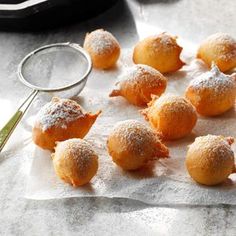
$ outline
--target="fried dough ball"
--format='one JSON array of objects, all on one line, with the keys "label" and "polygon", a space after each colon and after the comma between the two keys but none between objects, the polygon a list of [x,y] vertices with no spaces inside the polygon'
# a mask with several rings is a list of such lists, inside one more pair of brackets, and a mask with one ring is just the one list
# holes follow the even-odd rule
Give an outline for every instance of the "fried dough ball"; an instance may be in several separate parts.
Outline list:
[{"label": "fried dough ball", "polygon": [[176,41],[177,37],[173,37],[166,33],[162,33],[155,36],[150,36],[139,42],[137,44],[134,49],[133,55],[133,59],[134,63],[139,64],[145,64],[151,66],[156,69],[162,73],[174,72],[180,69],[185,63],[180,60],[180,54],[183,48],[179,46]]},{"label": "fried dough ball", "polygon": [[126,98],[129,102],[135,105],[140,106],[146,105],[151,99],[152,94],[156,95],[160,95],[164,92],[166,88],[167,80],[162,74],[150,66],[138,64],[132,67],[125,73],[121,76],[122,80],[118,84],[120,89],[113,90],[109,96],[112,97],[118,96],[122,96]]},{"label": "fried dough ball", "polygon": [[219,115],[223,113],[233,107],[235,103],[236,93],[236,82],[234,78],[230,76],[224,74],[220,72],[217,66],[213,65],[211,71],[204,73],[190,82],[190,84],[186,90],[186,96],[191,102],[195,107],[198,113],[204,116],[214,116]]},{"label": "fried dough ball", "polygon": [[98,29],[90,33],[87,33],[85,38],[84,45],[84,49],[90,54],[93,64],[94,67],[100,69],[107,69],[115,65],[120,55],[120,46],[118,42],[114,36],[109,32],[102,29]]},{"label": "fried dough ball", "polygon": [[155,160],[168,157],[169,153],[168,148],[163,144],[161,142],[157,134],[140,122],[133,120],[128,120],[117,123],[113,130],[110,134],[108,138],[107,143],[108,151],[113,161],[120,167],[125,170],[133,170],[138,169],[145,165],[148,161]]},{"label": "fried dough ball", "polygon": [[217,33],[210,36],[202,42],[198,50],[197,57],[201,59],[202,59],[210,68],[213,61],[219,68],[222,72],[223,72],[227,71],[236,67],[236,41],[234,38],[227,34],[223,33]]},{"label": "fried dough ball", "polygon": [[197,121],[197,115],[195,109],[189,101],[184,98],[180,96],[169,95],[165,95],[159,98],[154,96],[153,99],[148,105],[149,107],[145,109],[141,112],[149,122],[154,129],[161,135],[163,139],[170,140],[178,139],[190,134],[195,125]]},{"label": "fried dough ball", "polygon": [[229,175],[235,171],[234,158],[234,153],[230,146],[234,141],[232,138],[226,138],[222,136],[209,135],[196,138],[194,142],[189,146],[185,163],[188,171],[191,177],[197,182],[201,184],[208,185],[215,185],[221,183],[227,179]]},{"label": "fried dough ball", "polygon": [[80,186],[86,184],[94,177],[97,172],[98,168],[98,156],[90,145],[90,144],[85,141],[81,139],[70,139],[65,141],[57,143],[54,154],[52,154],[52,158],[55,171],[58,176],[65,182],[70,184],[74,187]]},{"label": "fried dough ball", "polygon": [[50,102],[43,106],[37,115],[32,134],[34,143],[44,149],[53,150],[57,141],[63,141],[67,139],[74,138],[83,138],[88,132],[100,113],[100,111],[95,114],[85,113],[77,102],[67,99],[62,99],[55,97]]}]

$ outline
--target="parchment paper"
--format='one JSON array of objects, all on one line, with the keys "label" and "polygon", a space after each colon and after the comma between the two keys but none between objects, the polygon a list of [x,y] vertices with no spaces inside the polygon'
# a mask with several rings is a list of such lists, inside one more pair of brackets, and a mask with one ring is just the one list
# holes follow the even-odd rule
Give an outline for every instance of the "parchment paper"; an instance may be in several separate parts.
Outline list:
[{"label": "parchment paper", "polygon": [[[137,119],[147,124],[139,112],[141,108],[133,106],[121,97],[113,98],[108,97],[109,92],[114,88],[115,82],[119,80],[118,76],[127,68],[125,67],[132,65],[131,58],[131,50],[123,50],[122,56],[116,68],[108,71],[102,71],[94,70],[90,76],[86,87],[76,100],[86,109],[90,111],[103,110],[102,115],[98,118],[96,122],[85,139],[93,145],[99,156],[99,169],[97,175],[92,179],[91,183],[83,187],[74,188],[60,180],[55,174],[49,152],[36,147],[33,156],[32,168],[28,179],[28,183],[26,193],[26,198],[42,200],[46,199],[80,197],[90,197],[129,198],[139,200],[151,204],[183,204],[202,205],[225,204],[236,204],[236,175],[231,175],[229,179],[222,185],[215,187],[207,187],[199,185],[192,181],[185,168],[184,163],[187,147],[197,136],[213,134],[236,137],[236,110],[232,109],[223,115],[215,118],[204,118],[199,116],[198,122],[191,135],[187,137],[177,141],[167,143],[170,150],[170,158],[151,163],[143,169],[137,171],[127,172],[123,171],[112,162],[106,150],[106,142],[107,136],[115,123],[118,121],[129,119]],[[194,53],[189,51],[184,53],[184,59],[187,64],[178,72],[168,75],[168,87],[166,93],[171,93],[183,95],[186,87],[191,79],[208,70],[201,61],[194,59]],[[36,113],[40,106],[48,100],[51,96],[42,94],[31,110],[31,114]],[[32,122],[33,118],[32,116],[28,122]],[[235,145],[232,146],[235,152]]]}]

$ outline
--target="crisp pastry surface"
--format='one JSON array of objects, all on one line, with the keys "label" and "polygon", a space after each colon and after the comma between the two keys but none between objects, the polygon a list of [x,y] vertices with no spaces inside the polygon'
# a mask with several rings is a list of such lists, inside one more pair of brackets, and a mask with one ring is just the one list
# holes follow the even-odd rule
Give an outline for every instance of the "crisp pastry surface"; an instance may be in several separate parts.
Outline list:
[{"label": "crisp pastry surface", "polygon": [[62,99],[55,97],[52,100],[52,101],[43,106],[37,115],[35,123],[33,127],[33,132],[32,134],[34,143],[44,149],[53,150],[57,141],[63,141],[70,138],[83,138],[87,134],[89,130],[96,120],[100,112],[93,114],[84,112],[78,103],[72,100],[68,99]]},{"label": "crisp pastry surface", "polygon": [[162,33],[155,36],[151,36],[146,38],[139,42],[137,44],[134,49],[133,54],[133,59],[134,63],[139,64],[145,64],[151,66],[156,69],[162,73],[174,72],[180,69],[185,63],[181,61],[180,56],[182,49],[176,42],[177,37],[174,37],[166,33]]},{"label": "crisp pastry surface", "polygon": [[151,101],[151,94],[160,96],[165,90],[167,83],[167,79],[157,70],[151,67],[146,65],[139,64],[131,67],[120,77],[121,81],[117,84],[119,88],[112,91],[109,97],[122,96],[125,98],[131,103],[138,106],[142,106],[146,104]]},{"label": "crisp pastry surface", "polygon": [[54,154],[52,154],[53,163],[56,174],[64,181],[70,184],[75,187],[80,186],[86,184],[94,177],[97,172],[98,166],[98,157],[97,155],[89,143],[81,139],[70,139],[65,141],[57,143]]},{"label": "crisp pastry surface", "polygon": [[187,100],[184,97],[172,95],[164,95],[159,98],[154,96],[153,99],[148,105],[149,107],[145,109],[141,112],[155,130],[160,134],[163,139],[170,140],[181,138],[191,133],[191,132],[195,125],[197,121],[197,116],[196,111],[192,104]]},{"label": "crisp pastry surface", "polygon": [[102,29],[99,29],[87,34],[84,41],[84,47],[86,51],[90,54],[93,64],[94,67],[100,69],[107,69],[113,67],[116,63],[120,55],[120,46],[116,38],[109,32]]},{"label": "crisp pastry surface", "polygon": [[202,115],[207,116],[212,116],[219,115],[225,112],[231,108],[234,107],[236,95],[236,81],[234,77],[226,75],[219,71],[218,67],[214,64],[211,71],[204,73],[198,77],[192,80],[186,90],[186,96],[196,108],[197,112]]},{"label": "crisp pastry surface", "polygon": [[197,182],[201,184],[208,185],[214,185],[219,184],[226,180],[230,174],[235,171],[234,158],[234,154],[230,146],[233,142],[233,138],[226,138],[222,136],[209,135],[196,138],[194,142],[189,147],[185,163],[188,171],[191,177]]},{"label": "crisp pastry surface", "polygon": [[234,38],[227,34],[223,33],[217,33],[210,36],[201,43],[197,53],[197,57],[201,59],[210,67],[211,67],[213,61],[216,65],[217,65],[222,72],[223,72],[227,71],[236,67],[236,41]]},{"label": "crisp pastry surface", "polygon": [[114,162],[124,170],[133,170],[138,169],[145,165],[149,161],[157,159],[162,158],[168,157],[169,153],[168,149],[160,140],[157,134],[149,128],[140,122],[133,120],[128,120],[117,123],[108,137],[107,144],[108,151]]}]

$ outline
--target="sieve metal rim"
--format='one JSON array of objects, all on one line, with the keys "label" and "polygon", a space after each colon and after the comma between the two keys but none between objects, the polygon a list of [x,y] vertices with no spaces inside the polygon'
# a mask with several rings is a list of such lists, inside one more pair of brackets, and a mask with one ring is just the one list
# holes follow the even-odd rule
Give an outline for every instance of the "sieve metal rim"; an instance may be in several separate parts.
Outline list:
[{"label": "sieve metal rim", "polygon": [[[50,92],[61,91],[65,90],[70,89],[84,82],[85,81],[86,83],[87,78],[90,73],[92,69],[92,61],[90,56],[80,45],[75,43],[66,42],[64,43],[56,43],[43,46],[36,49],[25,56],[21,61],[18,66],[17,73],[19,80],[26,86],[35,90],[46,92]],[[53,88],[47,88],[34,85],[28,82],[24,77],[22,71],[23,68],[28,59],[39,52],[49,48],[53,48],[54,47],[69,47],[76,50],[78,52],[85,58],[88,64],[87,70],[86,71],[84,75],[78,79],[78,81],[72,83],[65,86]]]}]

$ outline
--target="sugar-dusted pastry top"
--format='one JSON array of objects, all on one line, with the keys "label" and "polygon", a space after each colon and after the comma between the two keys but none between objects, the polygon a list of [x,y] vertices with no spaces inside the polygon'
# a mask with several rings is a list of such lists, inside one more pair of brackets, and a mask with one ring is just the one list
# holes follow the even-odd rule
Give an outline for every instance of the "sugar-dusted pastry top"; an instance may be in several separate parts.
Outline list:
[{"label": "sugar-dusted pastry top", "polygon": [[219,115],[225,112],[234,106],[235,102],[236,94],[236,81],[233,76],[225,75],[224,73],[220,72],[217,66],[213,65],[211,70],[202,74],[198,77],[192,80],[186,90],[186,96],[196,108],[197,112],[202,115],[207,116],[212,116]]},{"label": "sugar-dusted pastry top", "polygon": [[168,157],[169,153],[168,149],[160,140],[157,134],[151,129],[140,122],[135,120],[124,120],[126,121],[119,122],[115,125],[108,137],[107,143],[108,151],[113,160],[117,165],[126,170],[132,170],[139,169],[147,163],[152,160],[156,160],[160,158]]},{"label": "sugar-dusted pastry top", "polygon": [[174,72],[180,69],[185,63],[180,59],[180,55],[182,51],[182,47],[179,46],[176,41],[177,37],[172,36],[164,32],[160,34],[148,37],[144,39],[137,43],[134,49],[133,54],[133,59],[134,63],[139,64],[145,64],[153,67],[162,73]]},{"label": "sugar-dusted pastry top", "polygon": [[210,71],[207,72],[192,80],[189,85],[190,86],[197,92],[201,90],[206,89],[214,90],[215,94],[211,94],[214,96],[218,96],[220,94],[227,92],[227,91],[235,88],[236,86],[234,79],[229,76],[224,74],[225,73],[220,72],[219,68],[215,65],[213,65]]},{"label": "sugar-dusted pastry top", "polygon": [[44,131],[52,127],[53,126],[58,126],[62,128],[67,128],[67,124],[83,116],[84,116],[82,109],[78,103],[72,100],[66,99],[60,99],[56,97],[54,97],[51,102],[48,103],[43,106],[37,115],[36,120],[41,126]]},{"label": "sugar-dusted pastry top", "polygon": [[109,32],[102,29],[97,29],[99,30],[92,31],[91,33],[87,33],[84,42],[84,47],[86,51],[90,54],[93,64],[94,67],[100,69],[107,69],[115,65],[119,57],[120,53],[120,46],[116,38]]},{"label": "sugar-dusted pastry top", "polygon": [[82,139],[75,138],[73,139],[69,139],[62,142],[58,142],[56,147],[55,152],[52,156],[54,168],[56,173],[61,179],[75,187],[83,185],[89,182],[93,178],[97,171],[98,167],[98,157],[90,144]]},{"label": "sugar-dusted pastry top", "polygon": [[189,134],[190,134],[195,125],[197,121],[197,116],[196,111],[194,107],[188,100],[183,97],[169,94],[161,96],[160,98],[154,96],[152,101],[148,105],[149,107],[140,112],[144,115],[144,116],[149,122],[152,127],[161,135],[163,139],[170,140],[178,139],[184,137]]},{"label": "sugar-dusted pastry top", "polygon": [[118,43],[118,42],[114,36],[109,32],[102,29],[101,29],[93,31],[89,35],[89,40],[85,41],[85,45],[93,50],[93,52],[98,54],[102,54],[105,52],[112,52]]},{"label": "sugar-dusted pastry top", "polygon": [[156,95],[160,96],[165,90],[167,85],[167,80],[160,72],[153,68],[147,65],[138,64],[126,69],[127,70],[119,77],[121,81],[117,83],[118,88],[111,92],[110,97],[121,96],[125,98],[131,103],[138,106],[142,106],[146,104],[151,101],[151,95]]},{"label": "sugar-dusted pastry top", "polygon": [[219,184],[226,180],[229,175],[235,171],[234,157],[234,153],[232,149],[231,150],[231,145],[234,141],[232,137],[226,138],[222,136],[210,135],[202,136],[196,138],[194,142],[189,146],[185,163],[188,171],[191,177],[197,182],[201,184],[208,185],[214,185]]},{"label": "sugar-dusted pastry top", "polygon": [[101,112],[101,110],[94,114],[88,113],[82,110],[81,106],[76,102],[72,100],[68,99],[53,98],[52,100],[40,109],[36,118],[33,128],[32,136],[34,143],[44,149],[53,150],[55,146],[57,141],[62,141],[73,138],[83,138],[87,134]]},{"label": "sugar-dusted pastry top", "polygon": [[218,33],[211,35],[204,40],[200,45],[197,53],[197,57],[201,59],[210,67],[213,62],[219,67],[219,69],[223,72],[233,69],[236,65],[236,41],[233,37],[228,34],[224,33]]},{"label": "sugar-dusted pastry top", "polygon": [[129,150],[135,153],[139,153],[141,155],[145,155],[143,147],[143,145],[147,145],[152,143],[154,139],[155,140],[159,138],[158,137],[151,129],[140,122],[135,120],[125,120],[127,121],[118,122],[114,127],[112,131],[112,135],[115,137],[119,137],[119,142],[125,146],[122,147],[127,148],[127,146]]}]

